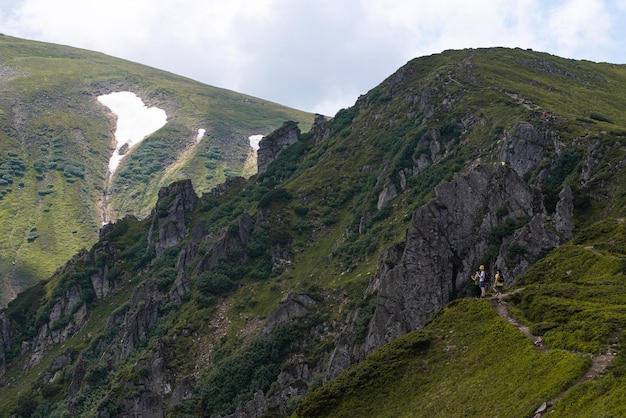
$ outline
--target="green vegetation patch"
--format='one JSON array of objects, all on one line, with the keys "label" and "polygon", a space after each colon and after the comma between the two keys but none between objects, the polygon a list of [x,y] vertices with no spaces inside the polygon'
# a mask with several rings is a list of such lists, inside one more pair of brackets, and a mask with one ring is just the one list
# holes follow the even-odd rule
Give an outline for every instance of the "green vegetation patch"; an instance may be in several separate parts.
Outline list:
[{"label": "green vegetation patch", "polygon": [[567,349],[590,353],[598,353],[615,334],[626,328],[626,289],[624,285],[626,260],[622,245],[626,239],[626,226],[624,222],[616,219],[609,219],[582,230],[569,244],[563,245],[541,260],[522,276],[518,277],[518,284],[525,287],[524,292],[513,296],[511,301],[521,320],[528,323],[534,334],[543,336],[544,340],[550,347]]},{"label": "green vegetation patch", "polygon": [[445,309],[423,330],[407,334],[384,346],[334,380],[311,394],[297,409],[296,417],[404,417],[417,416],[440,417],[463,416],[490,416],[509,417],[530,416],[543,402],[569,386],[584,373],[589,365],[589,357],[576,355],[560,350],[553,350],[546,354],[539,353],[522,333],[497,315],[489,302],[464,299],[455,302]]}]

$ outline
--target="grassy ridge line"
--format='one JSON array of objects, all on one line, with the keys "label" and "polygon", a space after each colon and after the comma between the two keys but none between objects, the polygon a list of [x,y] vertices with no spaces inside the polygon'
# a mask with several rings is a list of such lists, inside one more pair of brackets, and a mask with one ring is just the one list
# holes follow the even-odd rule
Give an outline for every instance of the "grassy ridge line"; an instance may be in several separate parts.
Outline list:
[{"label": "grassy ridge line", "polygon": [[297,410],[296,417],[416,417],[486,416],[511,417],[529,416],[544,400],[557,394],[584,374],[590,363],[589,358],[560,350],[552,350],[546,354],[537,353],[531,341],[505,320],[497,315],[489,302],[469,299],[461,299],[449,305],[423,330],[407,334],[376,351],[363,362],[354,366],[335,380],[313,393]]},{"label": "grassy ridge line", "polygon": [[[626,326],[626,292],[623,285],[626,261],[623,245],[626,241],[626,223],[622,218],[606,220],[580,231],[574,239],[551,253],[519,278],[524,290],[510,295],[510,312],[516,323],[527,325],[532,334],[540,336],[548,350],[547,354],[538,353],[530,339],[503,318],[498,317],[488,302],[465,299],[456,300],[434,317],[424,330],[407,334],[373,353],[365,362],[358,364],[308,397],[297,411],[299,417],[324,416],[412,417],[483,416],[513,417],[530,416],[545,400],[555,400],[548,413],[555,417],[625,416],[626,412],[626,360],[622,349],[624,342],[623,330]],[[591,380],[580,380],[592,364],[591,355],[604,354],[608,348],[614,357],[607,370]]]}]

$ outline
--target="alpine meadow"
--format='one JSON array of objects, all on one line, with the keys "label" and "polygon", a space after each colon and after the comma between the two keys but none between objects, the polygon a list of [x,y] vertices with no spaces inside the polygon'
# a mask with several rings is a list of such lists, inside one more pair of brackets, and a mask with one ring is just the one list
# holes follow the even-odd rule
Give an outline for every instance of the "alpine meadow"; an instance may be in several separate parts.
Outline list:
[{"label": "alpine meadow", "polygon": [[[257,171],[246,165],[250,152],[248,136],[268,134],[289,119],[301,121],[303,128],[310,125],[314,116],[265,101],[205,85],[161,71],[97,53],[51,44],[0,36],[0,114],[2,129],[0,140],[0,212],[3,221],[0,225],[0,270],[3,280],[0,289],[0,305],[4,306],[19,291],[47,277],[82,248],[94,245],[103,222],[116,221],[130,214],[142,218],[149,214],[156,202],[159,189],[179,178],[191,178],[198,193],[207,192],[228,178],[249,175]],[[152,134],[124,160],[115,173],[107,174],[111,150],[115,147],[113,133],[116,129],[116,116],[98,100],[98,96],[127,90],[140,97],[147,106],[160,108],[166,111],[168,120],[165,126]],[[196,139],[199,128],[206,131],[204,140],[198,143]]]},{"label": "alpine meadow", "polygon": [[[568,59],[530,50],[499,48],[453,50],[413,59],[334,116],[314,115],[90,51],[0,36],[0,267],[4,308],[0,314],[0,417],[532,417],[605,417],[626,415],[626,359],[624,350],[626,309],[626,66]],[[107,170],[115,145],[116,118],[97,98],[120,90],[134,92],[147,106],[165,110],[167,123],[127,150],[114,174]],[[487,273],[486,297],[478,297],[472,278],[481,265]],[[492,289],[497,271],[505,280],[501,294]],[[258,151],[251,149],[249,137],[262,134]]]}]

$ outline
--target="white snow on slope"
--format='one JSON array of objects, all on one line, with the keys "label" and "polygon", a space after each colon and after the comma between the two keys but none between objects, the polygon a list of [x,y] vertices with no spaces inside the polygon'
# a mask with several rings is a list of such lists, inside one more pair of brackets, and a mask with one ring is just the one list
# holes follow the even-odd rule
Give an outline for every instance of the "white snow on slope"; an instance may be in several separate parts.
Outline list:
[{"label": "white snow on slope", "polygon": [[260,141],[263,137],[263,135],[253,135],[249,137],[250,146],[252,147],[254,151],[258,151],[259,147],[259,143]]},{"label": "white snow on slope", "polygon": [[115,132],[116,146],[115,150],[109,162],[109,173],[112,175],[116,170],[121,160],[124,156],[119,153],[120,148],[128,143],[129,150],[142,141],[149,135],[161,128],[167,123],[167,115],[165,111],[159,108],[155,107],[148,108],[138,96],[131,92],[125,91],[98,96],[98,101],[111,110],[117,117],[117,127]]},{"label": "white snow on slope", "polygon": [[206,132],[206,129],[202,128],[200,128],[199,130],[198,128],[198,133],[196,138],[196,142],[200,142],[204,136]]}]

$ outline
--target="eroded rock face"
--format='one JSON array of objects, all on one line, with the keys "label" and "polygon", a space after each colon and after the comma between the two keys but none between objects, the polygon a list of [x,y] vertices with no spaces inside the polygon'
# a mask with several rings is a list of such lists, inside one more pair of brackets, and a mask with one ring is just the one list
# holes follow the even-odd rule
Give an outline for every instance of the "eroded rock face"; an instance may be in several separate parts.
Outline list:
[{"label": "eroded rock face", "polygon": [[286,299],[279,303],[278,308],[269,315],[267,322],[263,329],[261,331],[260,335],[268,335],[279,325],[285,323],[289,323],[298,318],[305,316],[308,312],[308,307],[317,303],[307,295],[289,294]]},{"label": "eroded rock face", "polygon": [[22,343],[22,349],[21,354],[26,357],[25,365],[28,369],[38,364],[43,359],[50,348],[65,341],[78,331],[83,328],[88,318],[87,307],[80,287],[76,285],[68,288],[58,297],[53,305],[49,315],[48,322],[40,327],[35,337]]},{"label": "eroded rock face", "polygon": [[6,316],[4,312],[0,314],[0,378],[4,377],[6,370],[6,358],[5,354],[7,350],[11,347],[12,343],[12,332],[10,322]]},{"label": "eroded rock face", "polygon": [[278,155],[282,151],[290,145],[298,141],[301,130],[297,127],[298,123],[293,121],[288,121],[283,123],[282,127],[276,130],[263,138],[259,143],[259,148],[257,152],[257,166],[259,174],[265,172],[270,164]]},{"label": "eroded rock face", "polygon": [[185,180],[174,183],[160,190],[158,196],[159,196],[153,218],[153,222],[149,233],[148,244],[154,244],[157,257],[160,257],[166,249],[178,244],[188,233],[185,222],[185,213],[192,210],[195,206],[198,200],[198,196],[194,192],[192,184],[190,180]]},{"label": "eroded rock face", "polygon": [[519,176],[523,176],[533,170],[541,161],[549,150],[561,147],[556,132],[546,129],[538,130],[531,124],[527,122],[517,122],[512,133],[505,136],[505,143],[500,152],[499,158],[517,172]]},{"label": "eroded rock face", "polygon": [[[453,181],[440,183],[436,188],[436,198],[416,211],[406,234],[406,240],[384,252],[379,259],[377,273],[370,283],[368,290],[376,299],[376,308],[370,321],[367,335],[363,343],[350,346],[350,330],[338,337],[336,347],[327,369],[333,373],[330,379],[351,364],[362,359],[375,349],[405,333],[422,328],[435,311],[443,307],[454,298],[467,295],[470,277],[480,264],[490,264],[491,269],[500,268],[506,277],[511,278],[526,271],[541,255],[569,238],[573,229],[572,216],[571,191],[563,190],[558,212],[554,220],[547,216],[538,192],[525,183],[515,170],[505,166],[497,165],[493,168],[479,166],[466,175],[456,175]],[[500,253],[496,259],[485,262],[489,247],[496,238],[501,241]]]},{"label": "eroded rock face", "polygon": [[530,217],[539,210],[536,195],[513,170],[500,166],[493,170],[481,165],[466,176],[457,175],[453,181],[440,184],[436,189],[437,198],[415,212],[407,232],[404,246],[395,250],[402,253],[380,260],[379,273],[370,285],[370,291],[377,293],[377,304],[364,349],[368,352],[409,331],[421,328],[436,310],[444,306],[453,298],[464,293],[470,276],[486,253],[490,238],[495,228],[508,221]]},{"label": "eroded rock face", "polygon": [[562,189],[559,195],[559,200],[556,206],[556,211],[553,220],[553,224],[555,228],[562,236],[566,240],[573,238],[574,232],[574,226],[572,214],[574,207],[574,199],[571,187],[567,186]]}]

